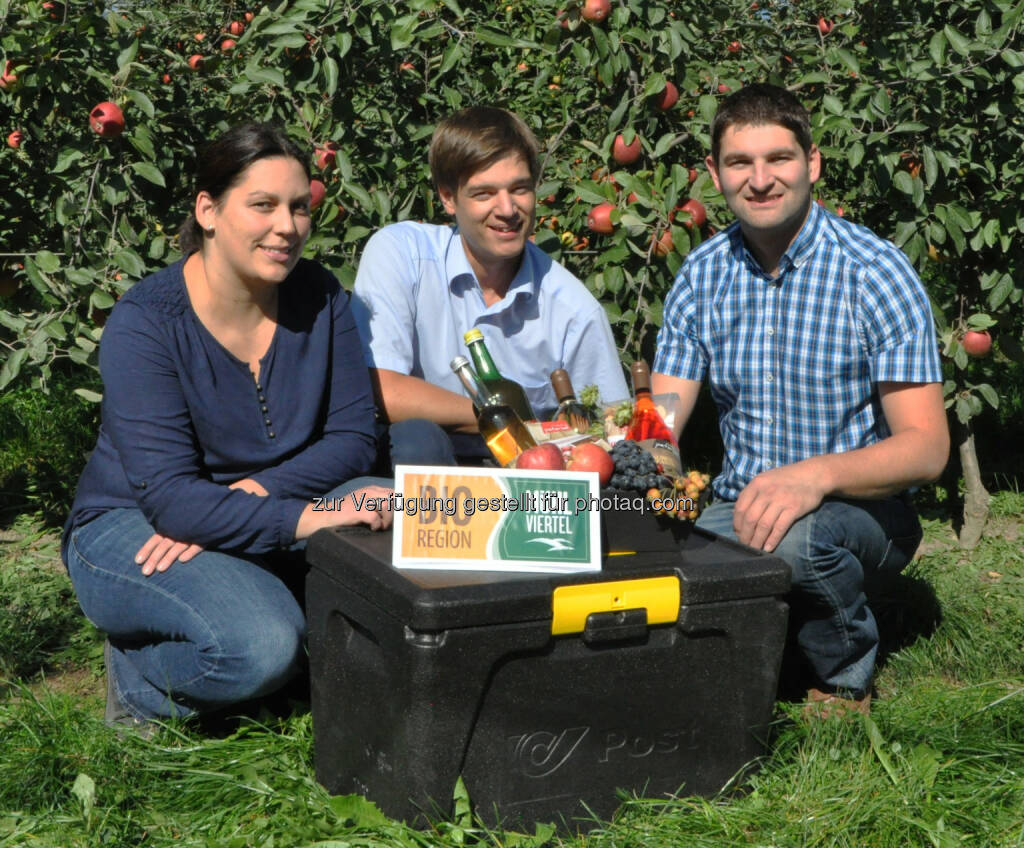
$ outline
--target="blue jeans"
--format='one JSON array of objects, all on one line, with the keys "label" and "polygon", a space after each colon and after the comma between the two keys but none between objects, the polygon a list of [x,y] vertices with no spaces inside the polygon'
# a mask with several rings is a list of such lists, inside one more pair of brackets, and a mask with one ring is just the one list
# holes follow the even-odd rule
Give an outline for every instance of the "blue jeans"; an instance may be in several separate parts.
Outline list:
[{"label": "blue jeans", "polygon": [[[120,508],[105,513],[71,532],[66,562],[82,611],[97,627],[108,634],[112,648],[110,673],[120,701],[137,718],[182,717],[223,707],[267,694],[283,686],[304,665],[305,618],[298,601],[275,570],[273,558],[205,550],[186,563],[176,562],[167,570],[145,577],[133,557],[155,531],[138,509]],[[369,484],[390,486],[392,481],[366,477],[354,479],[330,492],[336,498]],[[302,550],[305,542],[298,542],[291,550]],[[288,562],[282,557],[277,569]]]},{"label": "blue jeans", "polygon": [[395,466],[400,464],[450,466],[461,465],[479,465],[493,457],[480,435],[471,433],[449,433],[437,424],[427,419],[408,419],[386,426],[387,433],[378,432],[378,443],[382,446],[378,465],[384,472],[393,475]]},{"label": "blue jeans", "polygon": [[[826,499],[817,510],[796,521],[773,553],[790,564],[792,571],[791,598],[791,630],[795,630],[798,646],[809,663],[821,689],[851,693],[858,697],[871,688],[879,639],[877,623],[867,603],[864,585],[897,575],[911,559],[923,534],[915,511],[907,498],[895,497],[877,501]],[[705,509],[696,526],[735,540],[733,525],[734,502],[718,501]]]}]

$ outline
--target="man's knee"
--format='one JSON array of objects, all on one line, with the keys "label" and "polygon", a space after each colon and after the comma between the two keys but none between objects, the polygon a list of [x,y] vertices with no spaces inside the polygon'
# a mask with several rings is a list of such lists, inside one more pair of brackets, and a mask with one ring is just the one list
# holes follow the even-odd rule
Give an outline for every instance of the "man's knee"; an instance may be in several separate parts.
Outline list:
[{"label": "man's knee", "polygon": [[451,441],[447,433],[438,424],[426,419],[409,419],[389,425],[388,438],[392,465],[406,464],[417,465],[456,465]]}]

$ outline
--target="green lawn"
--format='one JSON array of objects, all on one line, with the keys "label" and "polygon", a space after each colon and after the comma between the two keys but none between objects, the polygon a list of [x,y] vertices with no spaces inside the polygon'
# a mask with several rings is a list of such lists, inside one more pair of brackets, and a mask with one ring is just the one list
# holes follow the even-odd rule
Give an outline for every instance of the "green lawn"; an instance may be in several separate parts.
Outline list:
[{"label": "green lawn", "polygon": [[1008,490],[995,494],[989,534],[974,552],[958,550],[948,522],[928,518],[923,552],[890,595],[876,603],[887,646],[871,718],[804,723],[797,704],[779,704],[776,740],[757,772],[719,798],[635,799],[625,803],[614,821],[576,838],[559,837],[543,826],[527,835],[478,828],[466,812],[425,832],[390,821],[361,798],[328,796],[313,778],[311,721],[306,705],[296,701],[288,717],[266,713],[226,729],[168,728],[149,741],[116,735],[102,723],[102,666],[99,636],[81,619],[57,557],[56,539],[31,519],[21,518],[0,534],[0,678],[8,681],[0,698],[0,846],[207,846],[211,848],[398,845],[749,846],[939,846],[1024,847],[1024,494]]}]

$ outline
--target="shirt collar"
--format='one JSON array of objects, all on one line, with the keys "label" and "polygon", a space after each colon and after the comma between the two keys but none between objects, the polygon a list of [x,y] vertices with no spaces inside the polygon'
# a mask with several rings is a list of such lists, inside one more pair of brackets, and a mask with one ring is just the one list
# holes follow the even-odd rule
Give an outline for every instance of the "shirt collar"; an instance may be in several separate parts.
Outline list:
[{"label": "shirt collar", "polygon": [[[779,260],[780,275],[791,268],[798,268],[809,259],[825,220],[825,211],[812,199],[807,217],[797,235]],[[731,248],[735,261],[746,262],[755,273],[765,276],[757,260],[748,249],[744,241],[739,222],[734,222],[729,229]]]},{"label": "shirt collar", "polygon": [[[445,271],[450,290],[455,294],[462,294],[471,289],[476,291],[482,299],[482,291],[465,251],[463,243],[457,227],[453,226],[451,240],[445,256]],[[498,309],[504,308],[519,297],[530,298],[535,297],[540,284],[540,277],[530,249],[531,245],[528,241],[519,269],[511,282],[504,298],[492,307]]]}]

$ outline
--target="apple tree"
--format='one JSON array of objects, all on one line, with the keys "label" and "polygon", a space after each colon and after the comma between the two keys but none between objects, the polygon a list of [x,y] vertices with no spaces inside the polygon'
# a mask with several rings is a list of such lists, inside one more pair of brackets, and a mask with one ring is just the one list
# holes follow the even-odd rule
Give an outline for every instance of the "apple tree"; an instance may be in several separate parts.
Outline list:
[{"label": "apple tree", "polygon": [[[462,106],[487,102],[514,110],[531,125],[544,148],[535,242],[574,271],[605,305],[625,360],[652,356],[665,298],[685,254],[731,220],[704,167],[709,122],[722,97],[750,81],[770,81],[793,89],[812,111],[814,135],[827,160],[817,197],[825,206],[896,241],[918,267],[929,289],[945,356],[946,390],[967,488],[966,544],[983,518],[984,493],[972,440],[973,422],[1007,397],[1007,361],[1021,359],[1022,236],[1017,200],[1024,187],[1020,108],[1024,84],[1020,0],[822,0],[710,0],[695,14],[668,0],[508,0],[488,5],[446,0],[320,2],[284,0],[261,7],[201,0],[162,5],[131,0],[0,0],[0,159],[0,180],[9,187],[0,201],[0,388],[18,378],[45,387],[53,368],[88,374],[109,307],[135,280],[177,257],[175,230],[188,211],[195,154],[205,140],[242,119],[276,120],[306,147],[323,193],[308,249],[350,285],[366,237],[394,219],[444,220],[429,181],[425,150],[437,119]],[[106,102],[123,113],[123,131],[104,109],[95,120],[89,113]],[[987,334],[993,346],[983,357],[971,333]]]}]

